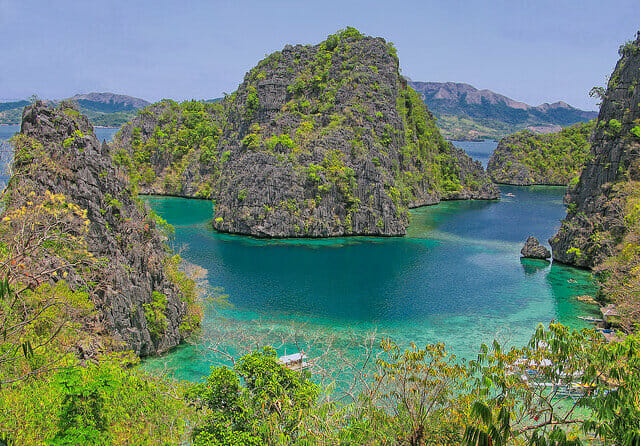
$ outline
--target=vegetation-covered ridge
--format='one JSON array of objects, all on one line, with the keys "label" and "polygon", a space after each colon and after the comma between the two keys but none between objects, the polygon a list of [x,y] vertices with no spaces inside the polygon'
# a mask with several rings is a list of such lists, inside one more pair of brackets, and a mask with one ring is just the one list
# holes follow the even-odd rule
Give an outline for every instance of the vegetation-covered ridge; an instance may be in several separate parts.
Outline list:
[{"label": "vegetation-covered ridge", "polygon": [[523,185],[563,185],[576,184],[580,173],[589,155],[590,149],[589,139],[595,124],[595,120],[587,123],[581,123],[568,127],[557,133],[538,135],[526,130],[501,139],[496,149],[493,153],[487,165],[487,171],[493,181],[500,184]]},{"label": "vegetation-covered ridge", "polygon": [[622,323],[632,330],[640,320],[640,263],[640,228],[638,224],[638,202],[640,194],[640,32],[635,40],[620,47],[620,58],[610,78],[593,134],[591,151],[577,184],[569,192],[568,212],[558,233],[550,240],[554,259],[582,267],[596,267],[603,282],[602,299],[614,301],[622,313]]},{"label": "vegetation-covered ridge", "polygon": [[165,246],[160,220],[138,200],[126,176],[114,167],[108,147],[98,142],[88,121],[69,102],[53,108],[38,102],[24,110],[21,132],[13,140],[15,151],[12,168],[13,174],[4,193],[0,232],[4,275],[11,277],[10,286],[28,293],[36,308],[46,299],[55,299],[58,292],[85,299],[92,312],[91,320],[83,320],[81,325],[94,340],[81,347],[88,356],[124,347],[140,355],[156,354],[175,346],[199,324],[199,312],[191,282],[178,269],[179,257],[172,257]]},{"label": "vegetation-covered ridge", "polygon": [[231,445],[393,444],[404,445],[442,444],[481,445],[512,444],[569,446],[594,443],[630,445],[640,443],[640,378],[640,339],[637,334],[610,345],[595,331],[576,332],[556,324],[538,328],[527,345],[508,349],[496,342],[481,346],[478,356],[469,362],[458,360],[443,344],[401,347],[388,339],[365,338],[361,344],[363,364],[343,362],[343,351],[322,349],[329,362],[340,363],[339,375],[352,374],[358,390],[346,395],[336,392],[335,383],[318,384],[319,379],[332,373],[295,372],[279,363],[276,351],[269,347],[234,356],[233,365],[213,367],[205,382],[193,384],[150,375],[132,367],[139,361],[131,352],[113,352],[119,348],[162,349],[175,327],[171,307],[187,308],[178,331],[190,332],[198,316],[188,311],[194,284],[176,269],[177,257],[167,258],[155,225],[162,223],[136,201],[129,180],[111,165],[108,148],[98,143],[87,120],[67,103],[54,110],[39,103],[25,109],[21,134],[15,138],[15,159],[0,221],[0,443],[12,445],[154,445],[158,444]]},{"label": "vegetation-covered ridge", "polygon": [[214,227],[222,231],[268,237],[315,237],[368,234],[377,235],[402,235],[408,223],[408,208],[458,198],[494,199],[499,193],[480,166],[443,139],[418,94],[408,87],[398,72],[398,61],[394,47],[380,38],[366,37],[351,27],[314,46],[290,45],[264,59],[248,73],[236,92],[217,104],[163,102],[146,109],[129,125],[123,128],[114,145],[114,158],[138,177],[141,191],[213,198],[216,202]]},{"label": "vegetation-covered ridge", "polygon": [[527,129],[536,133],[546,133],[560,130],[560,128],[596,118],[597,112],[579,110],[561,101],[551,104],[545,103],[535,107],[509,98],[489,90],[479,90],[468,84],[448,82],[425,82],[409,81],[410,85],[423,96],[427,106],[437,118],[437,123],[444,137],[455,140],[470,140],[493,139],[498,140],[510,134]]}]

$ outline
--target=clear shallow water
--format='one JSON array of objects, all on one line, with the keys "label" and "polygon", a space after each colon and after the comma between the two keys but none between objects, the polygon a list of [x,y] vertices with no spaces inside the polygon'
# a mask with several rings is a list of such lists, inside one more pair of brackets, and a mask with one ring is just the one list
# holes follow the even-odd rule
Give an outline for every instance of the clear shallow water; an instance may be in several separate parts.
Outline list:
[{"label": "clear shallow water", "polygon": [[[511,192],[516,196],[496,202],[450,202],[414,210],[407,236],[402,238],[356,238],[309,240],[262,240],[216,233],[209,226],[212,208],[210,202],[172,198],[147,197],[147,202],[176,228],[175,241],[185,259],[206,269],[208,283],[223,288],[234,308],[222,312],[249,333],[267,327],[272,330],[286,330],[291,324],[304,322],[306,331],[347,338],[351,334],[378,330],[403,343],[412,341],[419,345],[444,341],[459,357],[474,358],[481,343],[499,339],[514,345],[526,342],[539,322],[547,323],[554,319],[577,328],[587,326],[575,316],[594,311],[572,297],[595,292],[588,272],[540,261],[521,260],[519,252],[526,237],[532,234],[544,241],[554,234],[565,211],[562,203],[563,187],[502,187],[503,193]],[[211,354],[190,346],[180,348],[164,357],[147,361],[143,367],[153,370],[169,367],[181,378],[196,380],[209,373]],[[205,313],[204,335],[219,336],[220,318],[210,310]]]}]

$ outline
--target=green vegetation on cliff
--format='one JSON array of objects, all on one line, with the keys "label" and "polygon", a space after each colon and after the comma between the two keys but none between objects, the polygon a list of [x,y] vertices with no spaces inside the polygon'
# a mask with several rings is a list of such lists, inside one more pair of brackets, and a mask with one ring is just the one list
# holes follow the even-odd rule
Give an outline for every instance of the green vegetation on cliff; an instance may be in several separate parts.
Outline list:
[{"label": "green vegetation on cliff", "polygon": [[442,199],[498,198],[498,193],[479,165],[444,141],[418,94],[410,88],[399,74],[399,63],[394,46],[380,38],[367,37],[353,28],[346,28],[314,46],[290,45],[268,56],[247,73],[243,82],[235,93],[214,104],[194,102],[180,104],[164,101],[143,110],[116,138],[113,150],[116,163],[126,166],[142,192],[211,198],[216,201],[214,227],[222,231],[269,237],[317,237],[366,234],[403,235],[408,221],[407,208],[438,202]]},{"label": "green vegetation on cliff", "polygon": [[179,444],[186,429],[183,419],[190,409],[171,393],[181,392],[179,386],[127,369],[143,356],[168,350],[198,328],[201,315],[193,282],[178,270],[179,258],[169,256],[163,243],[162,222],[135,197],[126,177],[112,167],[109,151],[98,142],[89,123],[72,104],[63,103],[55,109],[38,102],[24,110],[21,133],[14,138],[13,175],[2,197],[3,210],[0,219],[0,437],[11,444],[158,444],[158,437]]},{"label": "green vegetation on cliff", "polygon": [[600,297],[601,301],[615,303],[618,307],[621,322],[628,331],[636,330],[640,319],[640,278],[638,269],[640,228],[638,224],[638,204],[640,193],[640,165],[638,159],[640,151],[640,40],[640,32],[636,39],[620,47],[620,58],[610,79],[593,133],[591,151],[577,185],[569,190],[569,204],[567,214],[558,233],[550,240],[553,250],[554,259],[579,266],[595,268],[603,284]]},{"label": "green vegetation on cliff", "polygon": [[540,135],[527,131],[514,134],[502,139],[493,153],[487,165],[487,171],[494,182],[506,184],[523,185],[568,185],[577,183],[581,171],[589,156],[590,148],[589,139],[595,125],[595,121],[570,126],[557,133]]},{"label": "green vegetation on cliff", "polygon": [[[185,195],[203,198],[211,198],[213,183],[218,176],[225,161],[225,154],[218,151],[218,143],[224,127],[224,103],[205,103],[198,101],[187,101],[180,104],[170,100],[164,100],[140,111],[130,125],[124,127],[117,136],[113,156],[115,164],[125,167],[134,183],[140,186],[142,192],[150,192],[179,195]],[[129,141],[126,149],[120,142],[124,140]]]}]

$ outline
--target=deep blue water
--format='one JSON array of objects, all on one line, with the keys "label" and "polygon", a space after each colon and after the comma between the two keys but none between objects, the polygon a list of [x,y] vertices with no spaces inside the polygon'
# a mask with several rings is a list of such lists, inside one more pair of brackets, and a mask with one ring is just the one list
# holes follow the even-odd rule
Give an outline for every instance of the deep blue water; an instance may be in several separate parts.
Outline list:
[{"label": "deep blue water", "polygon": [[488,161],[491,155],[497,146],[497,142],[492,140],[487,140],[479,142],[459,141],[452,141],[452,143],[458,147],[463,149],[472,157],[477,160],[481,162],[484,168],[486,168]]},{"label": "deep blue water", "polygon": [[[515,194],[496,202],[449,202],[413,210],[411,222],[406,238],[354,238],[310,240],[263,240],[216,233],[210,226],[212,207],[210,202],[171,198],[148,197],[149,204],[176,228],[175,242],[185,259],[205,268],[209,285],[223,288],[234,308],[221,313],[228,320],[240,321],[238,326],[247,333],[265,329],[286,331],[294,324],[304,324],[307,332],[344,336],[378,330],[404,343],[414,340],[418,345],[444,341],[459,355],[469,358],[475,356],[480,343],[496,339],[513,344],[522,344],[529,338],[537,324],[557,320],[574,327],[585,326],[576,316],[593,310],[573,297],[595,291],[588,272],[546,262],[520,260],[519,250],[527,236],[534,235],[544,242],[555,233],[565,212],[562,200],[564,189],[555,187],[503,187],[503,191]],[[148,362],[146,367],[171,366],[182,378],[197,379],[208,372],[211,356],[199,349],[186,346],[166,357]],[[221,336],[219,312],[208,311],[205,316],[204,334],[212,338]]]}]

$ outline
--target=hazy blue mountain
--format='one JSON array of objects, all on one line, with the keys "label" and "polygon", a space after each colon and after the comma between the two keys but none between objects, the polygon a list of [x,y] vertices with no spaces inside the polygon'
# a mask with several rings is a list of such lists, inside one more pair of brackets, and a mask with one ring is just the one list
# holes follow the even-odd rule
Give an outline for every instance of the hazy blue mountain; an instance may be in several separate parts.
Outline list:
[{"label": "hazy blue mountain", "polygon": [[424,101],[429,109],[438,119],[438,124],[444,136],[451,139],[498,139],[520,130],[527,129],[540,133],[547,133],[557,131],[562,127],[591,120],[597,116],[597,112],[580,110],[561,101],[550,104],[546,103],[536,106],[517,101],[489,90],[480,90],[468,84],[448,82],[430,82],[408,81],[409,85],[423,95]]}]

